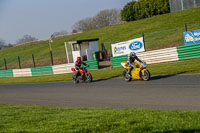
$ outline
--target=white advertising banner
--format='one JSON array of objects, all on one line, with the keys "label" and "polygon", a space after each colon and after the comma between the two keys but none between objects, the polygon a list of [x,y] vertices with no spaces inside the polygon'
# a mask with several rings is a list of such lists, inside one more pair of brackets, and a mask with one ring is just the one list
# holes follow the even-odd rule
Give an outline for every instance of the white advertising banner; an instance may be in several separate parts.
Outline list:
[{"label": "white advertising banner", "polygon": [[131,52],[141,52],[145,51],[143,39],[143,37],[139,38],[123,42],[116,43],[111,45],[112,47],[112,51],[113,57],[118,56],[124,55],[128,55]]}]

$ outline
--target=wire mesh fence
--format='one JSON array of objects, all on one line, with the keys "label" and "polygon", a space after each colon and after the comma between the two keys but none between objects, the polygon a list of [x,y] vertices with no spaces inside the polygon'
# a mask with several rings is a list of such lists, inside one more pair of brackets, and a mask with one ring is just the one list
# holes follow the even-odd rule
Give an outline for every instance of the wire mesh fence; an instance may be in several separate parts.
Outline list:
[{"label": "wire mesh fence", "polygon": [[[29,68],[39,67],[46,66],[50,66],[52,65],[52,61],[53,59],[53,65],[63,64],[67,63],[67,61],[65,53],[60,54],[60,51],[52,51],[52,59],[51,58],[50,51],[49,53],[39,54],[34,54],[30,53],[30,54],[12,57],[8,57],[6,56],[0,57],[0,70],[16,69]],[[64,56],[61,56],[62,55]]]},{"label": "wire mesh fence", "polygon": [[[184,45],[184,37],[183,33],[186,30],[184,25],[181,27],[171,28],[157,31],[153,32],[144,33],[144,39],[145,43],[146,51],[154,50],[158,49],[171,47],[180,46]],[[195,29],[200,29],[200,23],[195,23],[197,24],[187,24],[186,26],[188,31],[197,30]],[[108,55],[111,56],[112,56],[111,44],[117,43],[122,41],[117,41],[115,42],[102,42],[104,43],[106,48],[108,51]],[[142,37],[142,33],[140,34],[138,34],[131,37],[126,40],[123,41],[125,41],[137,38]]]},{"label": "wire mesh fence", "polygon": [[200,5],[200,0],[170,0],[170,8],[171,12],[180,11],[180,10],[184,10],[192,8],[199,7]]}]

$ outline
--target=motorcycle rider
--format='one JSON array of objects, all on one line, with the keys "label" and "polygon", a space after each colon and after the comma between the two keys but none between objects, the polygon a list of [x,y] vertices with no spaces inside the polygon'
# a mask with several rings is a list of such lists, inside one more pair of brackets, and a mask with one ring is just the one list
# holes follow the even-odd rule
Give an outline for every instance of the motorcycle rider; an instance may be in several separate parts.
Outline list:
[{"label": "motorcycle rider", "polygon": [[75,69],[77,70],[76,77],[79,72],[78,70],[81,69],[81,64],[85,65],[86,67],[90,67],[88,65],[81,60],[81,57],[77,57],[77,59],[75,63]]},{"label": "motorcycle rider", "polygon": [[129,73],[131,76],[131,71],[134,69],[132,68],[136,68],[137,67],[133,64],[131,63],[134,63],[135,60],[139,61],[140,63],[144,63],[137,57],[135,52],[131,52],[128,57],[128,60],[126,65],[129,67],[128,71],[128,75]]}]

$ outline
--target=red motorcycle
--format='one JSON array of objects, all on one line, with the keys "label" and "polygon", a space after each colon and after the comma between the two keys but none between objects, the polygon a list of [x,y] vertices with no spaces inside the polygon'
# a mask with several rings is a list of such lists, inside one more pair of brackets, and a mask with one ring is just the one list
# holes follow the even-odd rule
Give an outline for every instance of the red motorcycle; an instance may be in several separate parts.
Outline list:
[{"label": "red motorcycle", "polygon": [[92,82],[92,75],[88,72],[86,68],[81,68],[77,71],[76,72],[75,68],[71,68],[72,71],[74,72],[72,76],[73,80],[74,83],[85,82],[89,83]]}]

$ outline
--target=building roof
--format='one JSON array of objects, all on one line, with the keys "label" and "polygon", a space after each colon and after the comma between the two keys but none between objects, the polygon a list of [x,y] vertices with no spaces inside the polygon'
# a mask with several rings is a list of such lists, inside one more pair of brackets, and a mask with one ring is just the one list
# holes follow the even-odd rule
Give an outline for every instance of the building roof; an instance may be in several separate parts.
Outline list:
[{"label": "building roof", "polygon": [[79,44],[83,42],[98,41],[99,39],[100,38],[97,38],[93,39],[89,39],[81,40],[77,40],[78,45]]},{"label": "building roof", "polygon": [[99,39],[100,38],[96,38],[94,39],[90,39],[80,40],[67,42],[73,45],[74,44],[80,44],[84,42],[98,41]]}]

